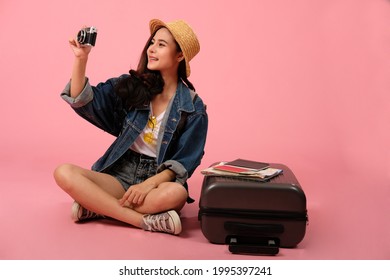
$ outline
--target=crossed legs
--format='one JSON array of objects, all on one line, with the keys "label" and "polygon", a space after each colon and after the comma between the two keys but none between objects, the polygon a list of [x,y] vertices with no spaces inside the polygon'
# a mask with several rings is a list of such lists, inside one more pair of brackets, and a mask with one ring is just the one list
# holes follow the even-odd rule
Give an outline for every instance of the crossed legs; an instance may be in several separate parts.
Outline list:
[{"label": "crossed legs", "polygon": [[89,170],[70,164],[63,164],[56,168],[54,172],[54,177],[58,185],[76,201],[85,208],[96,213],[130,224],[136,227],[142,227],[143,219],[143,215],[158,213],[172,209],[178,211],[184,206],[187,196],[187,192],[180,184],[172,182],[166,182],[161,184],[147,195],[143,204],[133,208],[124,207],[119,204],[119,200],[125,194],[125,190],[116,178],[110,175]]}]

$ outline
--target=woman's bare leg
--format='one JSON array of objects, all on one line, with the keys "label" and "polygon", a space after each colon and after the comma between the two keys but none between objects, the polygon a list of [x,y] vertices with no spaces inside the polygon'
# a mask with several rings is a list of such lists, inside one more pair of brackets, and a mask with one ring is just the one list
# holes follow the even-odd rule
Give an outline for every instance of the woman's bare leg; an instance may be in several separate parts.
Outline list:
[{"label": "woman's bare leg", "polygon": [[146,213],[150,214],[157,213],[173,209],[178,212],[182,209],[186,202],[188,194],[185,188],[181,185],[177,183],[173,182],[164,182],[166,183],[161,183],[158,187],[149,192],[145,199],[144,203],[142,205],[134,207],[133,209],[141,213]]},{"label": "woman's bare leg", "polygon": [[143,214],[137,212],[126,207],[122,207],[119,203],[118,199],[123,196],[125,192],[122,186],[117,179],[110,175],[93,171],[69,164],[65,164],[58,167],[54,172],[54,177],[58,185],[76,201],[90,211],[119,220],[137,227],[141,227]]},{"label": "woman's bare leg", "polygon": [[116,178],[110,175],[89,170],[70,164],[65,164],[60,166],[55,170],[54,175],[57,184],[75,200],[85,208],[96,213],[119,220],[137,227],[142,227],[143,215],[158,213],[172,209],[179,211],[185,204],[187,197],[187,192],[182,185],[172,182],[161,183],[157,188],[152,190],[147,196],[143,204],[132,209],[120,205],[118,200],[122,197],[125,192],[122,186]]}]

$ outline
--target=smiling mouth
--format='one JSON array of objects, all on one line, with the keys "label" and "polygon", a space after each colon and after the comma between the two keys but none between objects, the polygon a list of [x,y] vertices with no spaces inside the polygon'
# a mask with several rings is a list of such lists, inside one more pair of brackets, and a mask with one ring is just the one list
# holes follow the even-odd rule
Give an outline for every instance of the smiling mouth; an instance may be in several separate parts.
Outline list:
[{"label": "smiling mouth", "polygon": [[158,59],[154,57],[148,57],[148,60],[151,61],[158,61]]}]

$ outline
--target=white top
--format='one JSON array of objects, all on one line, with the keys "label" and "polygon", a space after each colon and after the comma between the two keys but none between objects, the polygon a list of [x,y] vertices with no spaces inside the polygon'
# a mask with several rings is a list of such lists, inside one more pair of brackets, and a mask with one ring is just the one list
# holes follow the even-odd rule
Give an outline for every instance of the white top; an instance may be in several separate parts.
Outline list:
[{"label": "white top", "polygon": [[[163,117],[164,117],[165,111],[156,117],[154,117],[151,112],[149,118],[148,125],[146,125],[144,129],[136,140],[130,148],[132,150],[138,153],[146,155],[152,157],[157,157],[157,141],[158,135]],[[152,121],[152,118],[155,118],[155,121]]]}]

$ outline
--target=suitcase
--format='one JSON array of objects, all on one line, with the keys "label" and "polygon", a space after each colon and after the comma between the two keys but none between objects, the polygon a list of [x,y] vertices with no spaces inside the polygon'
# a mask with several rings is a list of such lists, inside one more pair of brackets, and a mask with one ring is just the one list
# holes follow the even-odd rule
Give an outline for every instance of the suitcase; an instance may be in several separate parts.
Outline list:
[{"label": "suitcase", "polygon": [[280,247],[295,247],[303,240],[306,230],[308,219],[305,194],[293,173],[285,164],[270,164],[271,167],[284,170],[281,174],[267,181],[212,175],[204,177],[200,198],[198,218],[200,222],[203,235],[212,243],[229,245],[229,251],[233,253],[277,255]]}]

